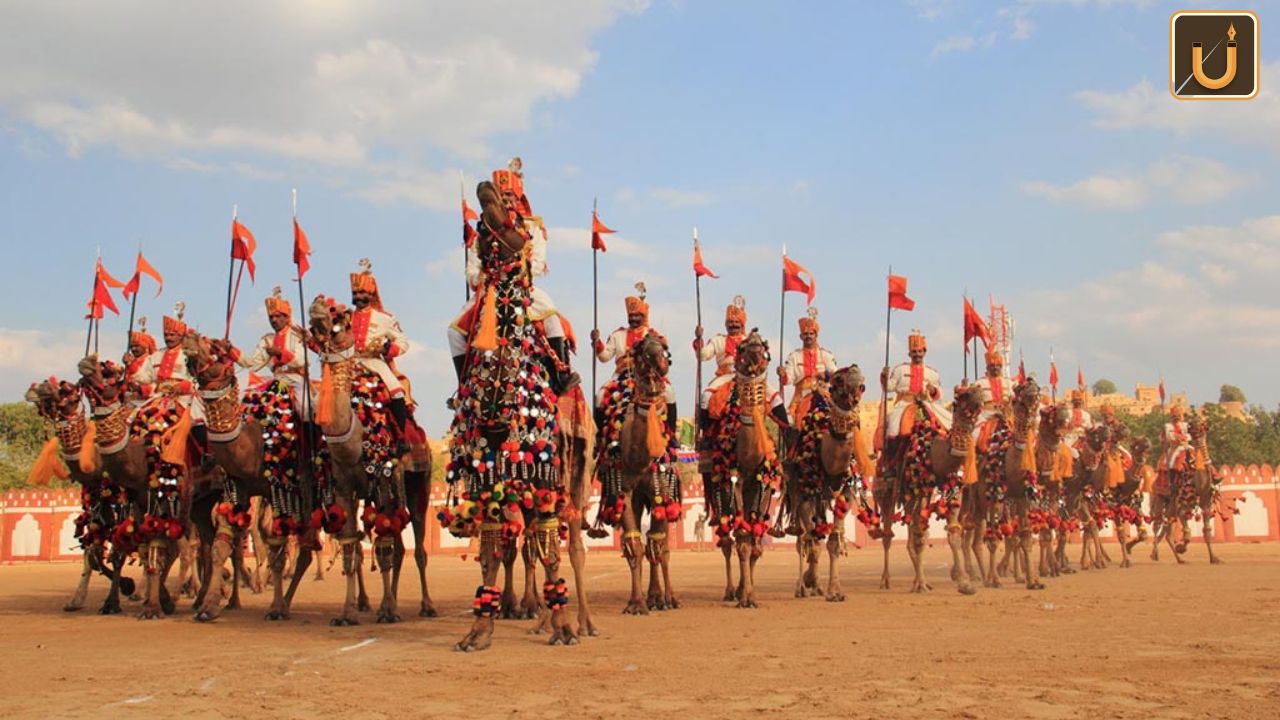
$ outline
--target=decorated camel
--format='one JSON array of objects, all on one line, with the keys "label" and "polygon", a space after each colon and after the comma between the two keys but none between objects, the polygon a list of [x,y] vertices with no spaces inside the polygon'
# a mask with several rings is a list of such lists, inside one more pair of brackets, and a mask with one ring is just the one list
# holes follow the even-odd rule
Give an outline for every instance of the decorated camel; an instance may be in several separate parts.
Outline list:
[{"label": "decorated camel", "polygon": [[[845,519],[854,501],[855,491],[860,499],[863,479],[874,471],[861,431],[857,408],[865,388],[863,375],[856,364],[835,371],[828,381],[815,387],[808,411],[798,422],[798,440],[787,464],[787,479],[784,496],[784,510],[789,517],[788,532],[796,537],[799,569],[795,592],[796,598],[823,595],[830,602],[843,602],[845,598],[839,579],[839,558],[847,553],[844,532]],[[828,576],[825,590],[819,587],[818,574],[819,556],[824,540],[828,557]]]},{"label": "decorated camel", "polygon": [[[503,591],[495,583],[505,558],[514,558],[517,542],[529,526],[528,551],[545,569],[544,602],[550,610],[551,644],[576,644],[578,634],[567,617],[568,585],[558,577],[562,520],[568,505],[560,467],[559,400],[550,383],[563,364],[540,325],[529,321],[526,311],[531,305],[530,239],[520,205],[505,198],[494,183],[484,181],[476,188],[482,215],[475,251],[484,271],[475,311],[478,315],[459,367],[461,381],[450,403],[455,411],[447,475],[450,488],[448,505],[440,511],[441,524],[457,537],[478,537],[482,583],[475,593],[473,627],[455,646],[460,651],[484,650],[491,645],[495,619],[502,604]],[[494,174],[499,185],[511,178],[505,170]]]},{"label": "decorated camel", "polygon": [[1041,508],[1044,514],[1044,521],[1039,530],[1040,561],[1039,570],[1040,577],[1055,577],[1076,572],[1070,566],[1066,556],[1066,547],[1069,535],[1078,524],[1075,514],[1067,508],[1067,495],[1078,496],[1078,490],[1073,490],[1075,461],[1064,439],[1071,419],[1070,408],[1061,403],[1042,407],[1036,433],[1036,464],[1042,496]]},{"label": "decorated camel", "polygon": [[[604,387],[603,396],[609,398],[595,470],[603,485],[600,521],[622,529],[622,551],[631,572],[631,594],[623,613],[644,615],[651,609],[679,608],[680,604],[670,583],[668,532],[669,522],[680,518],[681,488],[674,456],[674,409],[664,402],[670,358],[666,342],[653,330],[631,348],[630,366]],[[646,540],[641,540],[640,521],[646,511],[651,516]],[[643,562],[647,559],[651,569],[647,593],[643,590]]]},{"label": "decorated camel", "polygon": [[[1183,556],[1190,542],[1190,522],[1196,519],[1202,521],[1202,534],[1211,564],[1220,564],[1224,562],[1213,547],[1215,518],[1225,519],[1234,512],[1234,508],[1224,507],[1219,488],[1220,480],[1217,476],[1209,454],[1207,424],[1202,415],[1193,411],[1185,424],[1189,441],[1185,451],[1174,456],[1170,467],[1163,467],[1152,494],[1152,509],[1153,523],[1158,523],[1151,558],[1158,561],[1159,545],[1168,541],[1178,563],[1185,563]],[[1171,535],[1175,525],[1180,529],[1181,539],[1175,544]]]},{"label": "decorated camel", "polygon": [[[781,489],[782,477],[781,463],[765,424],[770,402],[767,374],[770,357],[767,343],[754,328],[738,346],[734,362],[735,376],[722,401],[718,395],[713,397],[709,408],[710,422],[705,434],[712,465],[711,493],[708,503],[718,542],[724,555],[726,576],[725,600],[736,600],[739,608],[756,608],[754,569],[764,549],[763,536],[769,529],[773,496]],[[739,582],[734,586],[731,558],[735,550],[738,558]]]},{"label": "decorated camel", "polygon": [[[1155,471],[1146,463],[1151,444],[1146,438],[1138,437],[1131,442],[1129,449],[1131,456],[1125,469],[1123,482],[1109,489],[1110,513],[1114,524],[1116,541],[1121,553],[1120,567],[1125,568],[1131,567],[1132,548],[1145,539],[1146,533],[1143,509],[1143,494],[1149,490]],[[1129,535],[1129,527],[1136,528],[1135,536],[1131,539]]]},{"label": "decorated camel", "polygon": [[[882,525],[878,533],[882,541],[885,556],[880,588],[889,589],[889,557],[893,536],[892,527],[897,516],[906,523],[908,531],[907,550],[915,571],[911,591],[918,594],[933,588],[925,579],[923,554],[926,544],[929,520],[934,514],[947,521],[948,542],[953,554],[952,575],[961,594],[972,594],[974,590],[964,566],[962,526],[959,520],[959,487],[963,482],[954,476],[964,468],[963,477],[972,484],[977,478],[973,429],[982,406],[981,392],[974,386],[955,388],[952,428],[947,433],[926,420],[917,421],[912,435],[901,439],[900,452],[882,454],[873,493],[881,515],[875,520]],[[928,417],[927,412],[920,408],[918,417]]]},{"label": "decorated camel", "polygon": [[1010,429],[1012,442],[1006,451],[1003,464],[1007,520],[1012,527],[1011,540],[1016,578],[1025,577],[1025,588],[1031,590],[1039,590],[1045,587],[1039,580],[1040,557],[1032,558],[1034,546],[1038,544],[1040,529],[1047,524],[1043,501],[1039,488],[1035,451],[1037,410],[1040,399],[1039,385],[1032,379],[1028,379],[1015,388],[1012,423]]},{"label": "decorated camel", "polygon": [[1119,485],[1124,479],[1123,455],[1118,445],[1113,439],[1113,429],[1106,424],[1098,424],[1086,431],[1084,444],[1081,449],[1076,471],[1078,483],[1071,488],[1078,491],[1074,498],[1074,508],[1080,524],[1081,542],[1080,570],[1104,569],[1111,559],[1101,541],[1101,531],[1110,516],[1106,498],[1108,488]]},{"label": "decorated camel", "polygon": [[43,419],[54,424],[56,434],[43,449],[31,474],[36,483],[46,483],[50,475],[59,473],[65,463],[65,476],[81,489],[82,511],[76,522],[76,537],[83,551],[81,576],[72,597],[63,607],[64,611],[73,612],[82,609],[86,601],[90,581],[94,573],[100,573],[110,581],[110,589],[98,614],[115,614],[120,612],[119,595],[133,596],[135,588],[134,580],[121,574],[128,550],[111,542],[112,531],[129,512],[129,499],[127,493],[102,472],[102,464],[93,440],[91,425],[86,419],[79,386],[52,378],[30,387],[26,396]]}]

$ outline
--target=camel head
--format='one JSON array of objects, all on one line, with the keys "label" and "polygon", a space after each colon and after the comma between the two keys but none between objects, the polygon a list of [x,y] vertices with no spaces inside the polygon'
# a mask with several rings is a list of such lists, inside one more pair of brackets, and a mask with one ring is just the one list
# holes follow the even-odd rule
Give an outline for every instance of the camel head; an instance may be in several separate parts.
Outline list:
[{"label": "camel head", "polygon": [[1066,404],[1051,404],[1041,408],[1040,415],[1039,433],[1041,445],[1055,445],[1060,442],[1068,427],[1071,416],[1071,409]]},{"label": "camel head", "polygon": [[1104,424],[1098,424],[1086,431],[1086,443],[1091,450],[1096,453],[1101,453],[1111,441],[1112,437],[1112,432],[1110,427]]},{"label": "camel head", "polygon": [[346,306],[336,302],[333,298],[328,298],[318,294],[309,307],[310,333],[322,353],[336,353],[344,351],[352,347],[355,341],[350,329],[352,313]]},{"label": "camel head", "polygon": [[970,428],[981,412],[983,403],[981,390],[976,384],[955,388],[953,412],[954,418],[957,424],[961,424]]},{"label": "camel head", "polygon": [[1193,445],[1196,445],[1204,441],[1207,436],[1208,430],[1207,423],[1203,415],[1193,410],[1187,413],[1187,421],[1188,431]]},{"label": "camel head", "polygon": [[668,374],[670,365],[670,355],[668,346],[660,335],[652,330],[631,349],[633,372],[637,386],[638,394],[645,397],[657,397],[664,392],[665,380]]},{"label": "camel head", "polygon": [[78,368],[81,375],[80,387],[92,407],[97,408],[107,407],[121,401],[127,380],[127,369],[110,360],[100,362],[95,355],[91,355],[79,361]]},{"label": "camel head", "polygon": [[32,383],[24,398],[35,405],[38,414],[44,419],[55,422],[68,419],[81,411],[81,389],[75,384],[51,377],[40,383]]},{"label": "camel head", "polygon": [[486,180],[479,183],[476,192],[483,227],[478,239],[478,251],[483,255],[487,254],[494,243],[498,244],[500,257],[504,260],[511,260],[521,251],[527,241],[516,205],[508,198],[491,182]]},{"label": "camel head", "polygon": [[757,329],[753,328],[746,338],[737,347],[735,358],[735,370],[741,376],[752,378],[757,377],[766,372],[771,358],[767,341],[762,338]]},{"label": "camel head", "polygon": [[1026,381],[1016,386],[1014,392],[1013,402],[1018,408],[1030,416],[1038,406],[1040,402],[1040,388],[1034,379],[1028,378]]},{"label": "camel head", "polygon": [[857,407],[865,390],[865,379],[859,368],[855,363],[836,371],[831,377],[829,383],[829,390],[831,402],[842,411],[848,412]]},{"label": "camel head", "polygon": [[233,348],[229,340],[207,338],[195,332],[188,332],[182,342],[182,347],[187,363],[189,372],[201,390],[221,390],[235,381],[235,371],[233,356]]},{"label": "camel head", "polygon": [[1130,448],[1134,463],[1134,467],[1138,467],[1145,463],[1146,457],[1150,450],[1150,442],[1147,438],[1139,436],[1132,441]]}]

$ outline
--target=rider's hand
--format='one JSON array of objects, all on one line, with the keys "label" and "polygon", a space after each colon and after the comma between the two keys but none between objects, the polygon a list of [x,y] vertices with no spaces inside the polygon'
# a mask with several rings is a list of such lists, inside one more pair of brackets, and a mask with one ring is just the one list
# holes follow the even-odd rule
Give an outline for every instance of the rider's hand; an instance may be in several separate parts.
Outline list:
[{"label": "rider's hand", "polygon": [[780,366],[777,369],[777,373],[780,385],[787,385],[787,375],[784,367]]}]

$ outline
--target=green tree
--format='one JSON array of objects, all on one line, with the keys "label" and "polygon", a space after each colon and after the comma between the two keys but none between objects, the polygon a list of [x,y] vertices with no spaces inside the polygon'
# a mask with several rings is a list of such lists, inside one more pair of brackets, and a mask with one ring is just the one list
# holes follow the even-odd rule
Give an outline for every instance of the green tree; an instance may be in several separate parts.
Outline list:
[{"label": "green tree", "polygon": [[45,439],[44,424],[31,404],[24,402],[0,404],[0,491],[23,485]]},{"label": "green tree", "polygon": [[1219,402],[1246,402],[1246,398],[1243,392],[1236,386],[1228,384],[1223,384],[1220,389],[1220,393]]},{"label": "green tree", "polygon": [[1115,393],[1117,390],[1115,383],[1108,379],[1102,378],[1095,381],[1092,385],[1092,391],[1095,396]]}]

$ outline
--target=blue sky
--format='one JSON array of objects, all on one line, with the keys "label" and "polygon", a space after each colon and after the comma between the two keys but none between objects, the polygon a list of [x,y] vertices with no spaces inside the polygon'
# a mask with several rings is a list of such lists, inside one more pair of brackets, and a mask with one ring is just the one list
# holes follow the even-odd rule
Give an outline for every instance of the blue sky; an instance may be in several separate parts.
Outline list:
[{"label": "blue sky", "polygon": [[[777,344],[780,246],[816,274],[824,342],[841,360],[874,369],[883,362],[884,278],[888,266],[909,277],[918,311],[894,316],[893,359],[911,326],[930,334],[931,360],[947,382],[959,380],[961,293],[1008,304],[1029,368],[1044,376],[1051,346],[1068,383],[1078,362],[1089,380],[1107,376],[1125,389],[1163,373],[1171,391],[1187,390],[1193,402],[1214,400],[1220,383],[1238,383],[1253,402],[1280,403],[1271,361],[1279,344],[1280,309],[1269,282],[1280,269],[1280,216],[1274,209],[1280,104],[1270,86],[1270,14],[1261,5],[1262,94],[1243,103],[1179,103],[1167,93],[1169,4],[1152,2],[1024,1],[806,4],[581,0],[505,6],[500,3],[302,3],[233,3],[189,11],[152,1],[111,8],[55,2],[9,2],[0,11],[0,208],[9,280],[0,291],[0,399],[17,399],[32,379],[72,373],[83,342],[82,314],[97,246],[111,272],[127,276],[138,242],[167,280],[161,299],[146,291],[139,312],[155,320],[182,299],[191,320],[209,332],[221,328],[231,205],[259,238],[259,281],[243,290],[232,339],[245,346],[266,329],[260,300],[290,277],[289,190],[299,188],[299,215],[316,251],[305,290],[347,297],[346,273],[370,256],[388,305],[400,317],[414,349],[405,360],[433,435],[448,422],[442,403],[452,387],[443,329],[462,304],[458,174],[469,187],[514,155],[523,156],[530,199],[551,230],[550,273],[543,282],[584,337],[591,324],[590,256],[585,235],[593,197],[617,234],[600,262],[602,328],[623,322],[621,299],[638,279],[649,285],[654,324],[675,341],[677,396],[692,399],[690,233],[698,225],[707,264],[723,276],[703,285],[705,326],[717,327],[732,296],[745,294],[751,321]],[[119,351],[127,320],[108,317],[103,350]],[[803,298],[787,296],[786,342],[793,345]]]}]

